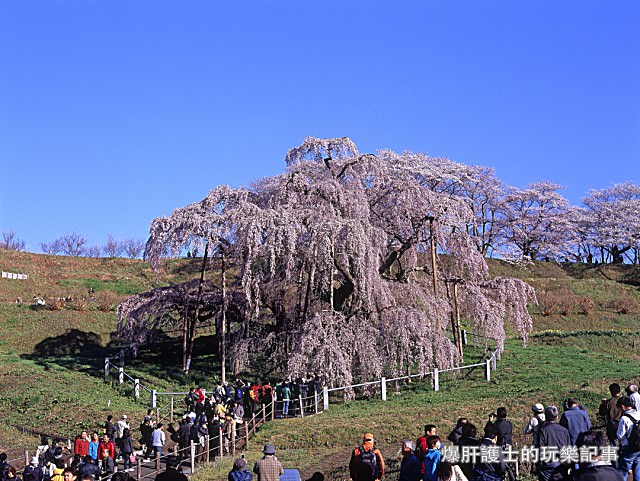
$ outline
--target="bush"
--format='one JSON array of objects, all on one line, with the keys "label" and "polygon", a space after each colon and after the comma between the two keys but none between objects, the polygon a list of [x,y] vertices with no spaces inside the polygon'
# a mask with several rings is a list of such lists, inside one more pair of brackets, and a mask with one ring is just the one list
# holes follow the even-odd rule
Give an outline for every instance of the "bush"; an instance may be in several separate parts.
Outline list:
[{"label": "bush", "polygon": [[95,307],[100,311],[106,312],[109,311],[115,311],[118,305],[124,298],[124,297],[113,292],[108,290],[95,293]]},{"label": "bush", "polygon": [[638,303],[635,298],[628,294],[624,293],[618,297],[612,300],[608,303],[606,307],[613,310],[619,314],[628,314],[637,311],[638,307]]},{"label": "bush", "polygon": [[540,312],[544,316],[548,316],[556,314],[567,316],[573,314],[587,315],[591,313],[595,307],[593,299],[587,296],[579,296],[574,294],[566,287],[560,287],[552,290],[540,290],[537,294]]}]

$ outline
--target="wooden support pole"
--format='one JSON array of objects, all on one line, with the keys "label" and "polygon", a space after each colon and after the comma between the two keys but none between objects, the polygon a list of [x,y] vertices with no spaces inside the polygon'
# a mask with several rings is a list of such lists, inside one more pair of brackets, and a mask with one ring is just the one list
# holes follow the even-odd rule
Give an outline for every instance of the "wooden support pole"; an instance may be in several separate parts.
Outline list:
[{"label": "wooden support pole", "polygon": [[314,413],[317,414],[318,414],[318,403],[319,401],[318,396],[318,392],[314,390]]},{"label": "wooden support pole", "polygon": [[245,438],[246,440],[245,448],[247,448],[249,444],[249,428],[247,423],[244,423]]},{"label": "wooden support pole", "polygon": [[193,475],[195,472],[195,460],[196,446],[193,440],[191,440],[190,443],[190,460],[191,474]]},{"label": "wooden support pole", "polygon": [[109,377],[110,373],[110,359],[109,357],[105,357],[104,362],[104,375],[106,381]]},{"label": "wooden support pole", "polygon": [[158,451],[156,451],[155,462],[156,460],[155,464],[156,474],[159,474],[160,472],[161,463],[160,454]]},{"label": "wooden support pole", "polygon": [[381,379],[381,396],[383,401],[386,401],[387,399],[387,388],[386,379],[387,378],[383,377]]},{"label": "wooden support pole", "polygon": [[302,395],[299,395],[298,398],[299,405],[300,411],[300,416],[303,417],[304,417],[304,412]]},{"label": "wooden support pole", "polygon": [[136,477],[137,481],[138,481],[141,479],[142,461],[141,457],[137,457],[136,464]]},{"label": "wooden support pole", "polygon": [[328,388],[329,387],[325,386],[323,388],[323,410],[325,410],[325,411],[329,409],[329,397]]},{"label": "wooden support pole", "polygon": [[174,421],[174,398],[175,397],[171,396],[170,403],[170,423],[173,423]]},{"label": "wooden support pole", "polygon": [[205,437],[206,454],[205,457],[206,463],[209,463],[210,461],[210,436],[207,434]]},{"label": "wooden support pole", "polygon": [[231,452],[232,456],[235,456],[236,454],[236,429],[234,428],[231,433]]},{"label": "wooden support pole", "polygon": [[438,392],[439,390],[439,370],[438,368],[434,368],[433,375],[433,387],[434,391]]},{"label": "wooden support pole", "polygon": [[487,382],[490,382],[491,380],[491,360],[489,359],[487,359],[485,365],[485,377]]}]

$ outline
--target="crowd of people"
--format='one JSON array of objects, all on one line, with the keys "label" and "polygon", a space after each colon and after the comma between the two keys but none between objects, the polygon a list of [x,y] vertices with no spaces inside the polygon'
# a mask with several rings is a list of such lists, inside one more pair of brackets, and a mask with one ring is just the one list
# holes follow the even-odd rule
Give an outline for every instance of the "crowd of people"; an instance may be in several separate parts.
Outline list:
[{"label": "crowd of people", "polygon": [[65,478],[64,472],[71,473],[76,477],[92,476],[93,481],[111,476],[117,472],[131,472],[138,463],[137,454],[142,457],[141,462],[149,462],[157,458],[167,462],[174,457],[166,457],[165,446],[169,438],[178,445],[176,458],[179,464],[185,457],[189,457],[191,442],[196,445],[196,463],[204,460],[207,448],[211,457],[231,453],[231,443],[235,437],[240,437],[243,424],[264,407],[266,416],[271,416],[271,409],[275,409],[274,417],[282,418],[302,415],[303,411],[313,409],[316,396],[322,389],[322,379],[310,373],[306,378],[283,380],[272,385],[267,382],[256,382],[246,383],[238,379],[231,383],[221,383],[208,393],[200,386],[191,388],[184,399],[184,408],[177,425],[158,423],[151,408],[137,427],[132,427],[125,413],[116,421],[111,413],[96,432],[82,431],[69,448],[61,439],[56,439],[50,444],[48,437],[43,436],[34,456],[23,472],[19,473],[6,462],[6,454],[0,454],[0,481],[71,481]]},{"label": "crowd of people", "polygon": [[[640,481],[640,394],[636,385],[629,385],[624,393],[617,383],[609,385],[611,397],[602,400],[598,413],[605,423],[604,432],[593,427],[587,409],[574,398],[567,399],[561,412],[556,406],[532,405],[530,417],[523,430],[531,439],[515,450],[513,440],[513,425],[504,406],[490,414],[480,436],[479,429],[468,419],[462,416],[445,439],[441,438],[436,424],[426,424],[423,435],[416,440],[403,440],[401,446],[399,481],[514,481],[513,462],[517,460],[532,467],[532,473],[541,481],[626,481],[628,473],[633,473],[633,481]],[[166,457],[167,481],[178,481],[181,454],[193,441],[198,447],[196,458],[201,460],[206,447],[205,439],[209,439],[209,448],[214,455],[220,451],[230,452],[229,445],[233,432],[246,419],[245,412],[255,413],[259,406],[270,405],[274,395],[285,402],[292,382],[280,382],[273,389],[269,383],[219,385],[209,396],[199,387],[190,389],[184,400],[185,408],[177,428],[154,422],[153,411],[149,410],[139,426],[138,443],[134,442],[133,431],[125,414],[117,422],[109,414],[100,432],[81,431],[70,450],[58,439],[51,444],[44,436],[29,464],[21,474],[8,464],[6,454],[0,453],[0,481],[91,481],[116,474],[124,481],[137,462],[136,451],[146,461],[163,456],[167,432],[179,446],[178,455]],[[373,433],[365,433],[361,443],[353,450],[349,465],[352,481],[378,481],[385,477],[385,464],[382,453],[376,448]],[[255,473],[260,481],[278,480],[283,468],[275,456],[275,446],[267,443],[263,450],[264,458],[255,465],[252,474],[244,457],[237,459],[228,481],[250,481]],[[278,416],[291,415],[283,404],[277,411]],[[123,470],[115,469],[121,461]],[[313,390],[318,389],[313,378]]]},{"label": "crowd of people", "polygon": [[[640,481],[640,394],[636,385],[626,386],[626,397],[617,383],[610,384],[611,398],[603,399],[597,414],[606,422],[604,431],[593,427],[587,409],[574,398],[566,399],[562,412],[554,405],[545,407],[539,403],[532,406],[530,418],[524,428],[524,433],[530,436],[527,443],[516,449],[513,444],[513,424],[507,418],[507,408],[501,407],[490,415],[480,435],[477,427],[466,418],[459,418],[455,426],[445,440],[441,438],[436,425],[430,423],[424,427],[424,435],[415,440],[402,440],[399,481],[512,481],[516,479],[513,468],[516,460],[531,468],[531,474],[541,481],[625,481],[631,472],[635,481]],[[353,450],[349,465],[350,476],[353,481],[380,481],[385,476],[385,464],[382,454],[375,446],[373,434],[367,432],[359,446]]]}]

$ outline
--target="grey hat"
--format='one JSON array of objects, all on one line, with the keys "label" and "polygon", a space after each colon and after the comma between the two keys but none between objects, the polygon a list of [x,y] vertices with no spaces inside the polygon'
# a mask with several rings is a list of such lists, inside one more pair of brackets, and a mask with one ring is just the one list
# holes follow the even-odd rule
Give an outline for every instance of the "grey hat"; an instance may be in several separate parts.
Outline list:
[{"label": "grey hat", "polygon": [[276,450],[274,445],[269,443],[270,444],[266,444],[263,449],[263,453],[267,455],[271,455],[275,454]]},{"label": "grey hat", "polygon": [[247,462],[245,458],[241,457],[241,458],[236,459],[233,466],[235,470],[243,470],[247,468]]},{"label": "grey hat", "polygon": [[558,408],[555,406],[548,406],[545,410],[545,416],[548,421],[555,419],[558,417]]}]

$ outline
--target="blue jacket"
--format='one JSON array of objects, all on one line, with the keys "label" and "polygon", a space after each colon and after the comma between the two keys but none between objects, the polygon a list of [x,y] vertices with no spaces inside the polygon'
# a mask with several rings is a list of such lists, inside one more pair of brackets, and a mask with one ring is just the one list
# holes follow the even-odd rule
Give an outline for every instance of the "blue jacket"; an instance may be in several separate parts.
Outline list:
[{"label": "blue jacket", "polygon": [[424,481],[437,481],[436,471],[441,458],[441,454],[439,450],[435,449],[429,449],[425,455],[424,460]]},{"label": "blue jacket", "polygon": [[577,405],[566,410],[562,415],[559,424],[564,427],[569,431],[570,441],[571,445],[575,445],[579,435],[591,429],[591,423],[587,412],[581,409]]},{"label": "blue jacket", "polygon": [[228,481],[250,481],[253,479],[253,475],[249,470],[245,469],[246,470],[232,470],[228,475]]}]

